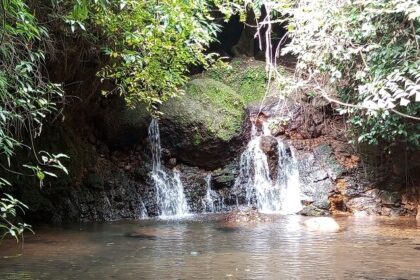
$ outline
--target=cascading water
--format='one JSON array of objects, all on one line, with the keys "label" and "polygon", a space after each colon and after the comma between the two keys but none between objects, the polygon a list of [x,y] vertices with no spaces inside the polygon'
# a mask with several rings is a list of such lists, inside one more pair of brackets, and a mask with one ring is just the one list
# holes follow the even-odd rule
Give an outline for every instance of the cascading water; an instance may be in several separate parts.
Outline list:
[{"label": "cascading water", "polygon": [[267,123],[264,123],[260,133],[254,124],[252,126],[251,135],[251,139],[242,155],[240,159],[240,173],[235,183],[235,189],[245,188],[246,194],[246,198],[248,205],[256,205],[259,211],[267,213],[278,212],[284,214],[293,214],[299,212],[302,208],[300,193],[300,189],[299,174],[296,160],[292,152],[288,153],[286,148],[282,140],[276,138],[278,152],[277,175],[274,179],[270,178],[270,170],[267,156],[261,148],[261,141],[263,136],[271,136]]},{"label": "cascading water", "polygon": [[145,206],[143,201],[139,201],[141,202],[139,208],[139,210],[140,214],[138,218],[141,219],[147,219],[148,217],[147,210]]},{"label": "cascading water", "polygon": [[160,216],[161,218],[172,217],[180,217],[188,215],[189,211],[184,192],[184,188],[180,179],[179,171],[174,169],[172,174],[168,174],[162,167],[161,162],[161,148],[159,126],[157,119],[152,119],[149,128],[149,139],[151,146],[153,165],[151,174],[156,190],[156,198]]},{"label": "cascading water", "polygon": [[202,201],[203,203],[203,208],[205,213],[214,213],[220,211],[223,206],[223,198],[219,196],[219,194],[215,191],[211,189],[211,174],[210,174],[206,176],[206,182],[207,188],[206,195]]}]

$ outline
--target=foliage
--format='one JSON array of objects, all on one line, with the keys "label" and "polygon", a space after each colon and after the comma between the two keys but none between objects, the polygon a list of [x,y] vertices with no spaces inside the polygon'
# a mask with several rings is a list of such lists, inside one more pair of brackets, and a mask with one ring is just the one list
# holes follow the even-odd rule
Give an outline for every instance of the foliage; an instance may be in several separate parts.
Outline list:
[{"label": "foliage", "polygon": [[[29,207],[24,204],[10,195],[6,193],[0,200],[0,216],[1,220],[0,225],[0,234],[1,232],[0,241],[8,234],[15,238],[18,241],[19,236],[23,234],[24,230],[27,229],[32,230],[29,224],[19,222],[17,223],[12,222],[10,218],[15,218],[17,215],[17,209],[24,213],[24,209]],[[8,182],[1,178],[2,179],[0,184],[8,184]]]},{"label": "foliage", "polygon": [[[45,176],[56,176],[53,172],[43,170],[47,167],[57,168],[66,171],[59,159],[65,155],[51,155],[45,152],[36,153],[33,144],[33,139],[40,135],[47,115],[56,111],[56,103],[62,100],[63,96],[59,86],[46,81],[43,75],[43,65],[45,57],[43,45],[48,36],[46,29],[40,26],[24,0],[3,0],[1,8],[3,19],[0,37],[0,130],[0,165],[3,170],[20,174],[22,173],[11,170],[16,164],[16,149],[21,148],[31,150],[37,164],[29,163],[21,165],[30,172],[29,176],[36,176],[42,185]],[[16,237],[22,233],[24,229],[30,227],[25,224],[13,222],[18,210],[23,210],[27,206],[4,192],[0,206],[0,224],[2,236],[9,234]],[[0,180],[0,190],[10,186],[9,182],[1,175]],[[24,138],[29,137],[29,144],[24,144]]]},{"label": "foliage", "polygon": [[329,1],[325,0],[315,1],[293,0],[259,1],[240,0],[230,1],[218,0],[226,14],[243,13],[248,6],[259,12],[263,7],[268,13],[259,24],[261,40],[268,38],[266,56],[271,72],[275,72],[276,60],[272,59],[277,52],[278,46],[271,46],[271,25],[287,21],[288,35],[291,40],[282,50],[282,54],[291,53],[297,57],[295,88],[309,88],[331,101],[341,105],[341,112],[349,114],[351,123],[359,136],[357,141],[365,141],[373,144],[400,141],[408,142],[413,147],[419,147],[420,87],[419,35],[420,27],[420,4],[415,0],[397,0]]},{"label": "foliage", "polygon": [[104,52],[110,57],[110,63],[103,68],[98,75],[105,79],[110,79],[117,82],[119,93],[123,94],[129,106],[135,106],[140,103],[145,103],[149,109],[156,111],[159,104],[173,97],[183,94],[182,87],[188,80],[188,67],[202,65],[206,66],[213,59],[213,55],[205,55],[204,52],[209,43],[214,40],[218,27],[212,23],[209,8],[208,1],[202,0],[187,1],[179,0],[148,1],[126,0],[111,0],[109,1],[94,1],[95,5],[86,1],[80,1],[80,5],[76,5],[73,11],[71,23],[77,23],[85,30],[85,22],[89,24],[91,30],[99,30],[99,36],[105,39],[103,43]]},{"label": "foliage", "polygon": [[[316,83],[321,94],[330,99],[338,98],[345,106],[341,112],[350,114],[350,121],[359,131],[358,141],[366,141],[373,144],[380,142],[406,141],[415,146],[420,145],[419,123],[406,118],[403,114],[410,116],[420,116],[420,63],[419,59],[420,5],[417,1],[385,0],[369,0],[367,1],[337,1],[333,4],[329,1],[316,1],[308,2],[298,1],[297,6],[290,11],[292,18],[289,24],[289,31],[292,41],[283,51],[292,53],[298,56],[297,70],[307,77],[307,82]],[[337,97],[331,96],[334,94],[321,90],[327,84],[334,85],[338,90]],[[324,84],[319,80],[321,75],[326,75],[330,78]]]}]

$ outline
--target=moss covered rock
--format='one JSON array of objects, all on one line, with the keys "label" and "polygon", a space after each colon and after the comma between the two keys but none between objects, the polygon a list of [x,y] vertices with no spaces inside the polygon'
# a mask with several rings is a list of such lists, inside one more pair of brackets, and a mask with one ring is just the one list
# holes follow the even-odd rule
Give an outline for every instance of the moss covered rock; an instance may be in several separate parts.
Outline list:
[{"label": "moss covered rock", "polygon": [[165,147],[170,148],[176,157],[187,163],[204,168],[215,168],[223,165],[226,160],[233,156],[240,147],[240,136],[245,116],[246,106],[253,102],[261,100],[265,93],[266,77],[264,63],[251,60],[234,60],[228,67],[214,68],[202,74],[195,76],[187,85],[185,89],[185,95],[173,99],[162,105],[161,110],[163,114],[161,125],[162,142]]},{"label": "moss covered rock", "polygon": [[[189,127],[193,133],[192,144],[199,145],[206,136],[217,138],[221,140],[227,141],[239,133],[241,128],[244,110],[244,105],[241,99],[233,89],[226,85],[212,79],[204,78],[192,80],[187,86],[186,93],[184,96],[172,100],[163,105],[162,110],[165,119],[169,119],[173,122],[177,122],[180,125]],[[200,127],[205,131],[196,131]]]},{"label": "moss covered rock", "polygon": [[258,101],[262,99],[266,91],[267,74],[265,68],[265,62],[251,59],[235,59],[226,67],[216,67],[211,69],[203,74],[206,77],[214,79],[232,87],[240,95],[241,99],[246,105],[253,102]]}]

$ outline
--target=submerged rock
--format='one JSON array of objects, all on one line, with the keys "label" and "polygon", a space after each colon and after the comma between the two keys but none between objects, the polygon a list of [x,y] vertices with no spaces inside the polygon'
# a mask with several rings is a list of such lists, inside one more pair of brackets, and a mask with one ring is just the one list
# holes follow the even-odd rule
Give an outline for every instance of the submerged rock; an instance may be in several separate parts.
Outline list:
[{"label": "submerged rock", "polygon": [[307,228],[311,230],[322,232],[337,232],[340,230],[340,226],[338,224],[333,218],[327,217],[315,217],[317,218],[312,218],[305,221],[304,223]]},{"label": "submerged rock", "polygon": [[223,221],[223,225],[228,227],[241,225],[248,224],[263,222],[269,221],[268,217],[262,214],[255,208],[241,208],[243,209],[238,209],[233,211],[226,215],[226,216]]},{"label": "submerged rock", "polygon": [[323,209],[318,208],[311,204],[312,205],[305,206],[298,214],[305,216],[309,216],[316,217],[325,216],[329,215],[329,212]]}]

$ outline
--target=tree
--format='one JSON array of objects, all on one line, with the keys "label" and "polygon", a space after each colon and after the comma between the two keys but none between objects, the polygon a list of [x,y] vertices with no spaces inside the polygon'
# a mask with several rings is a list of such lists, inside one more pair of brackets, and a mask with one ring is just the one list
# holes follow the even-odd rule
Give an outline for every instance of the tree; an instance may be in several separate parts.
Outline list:
[{"label": "tree", "polygon": [[200,65],[205,66],[213,59],[213,54],[206,55],[205,51],[211,41],[215,39],[218,27],[211,22],[209,1],[201,0],[188,1],[176,0],[148,1],[126,0],[111,0],[109,1],[79,1],[74,7],[69,22],[76,28],[84,29],[97,35],[104,51],[110,58],[109,63],[103,67],[99,73],[100,77],[114,81],[117,85],[116,90],[124,96],[129,106],[135,106],[139,103],[145,103],[151,111],[157,111],[157,105],[171,98],[183,94],[183,87],[188,79],[188,67]]},{"label": "tree", "polygon": [[269,1],[225,1],[221,0],[217,2],[228,15],[234,12],[242,13],[250,6],[258,12],[265,8],[267,16],[258,24],[259,29],[266,29],[265,34],[259,38],[267,41],[266,59],[271,73],[276,77],[276,60],[280,52],[280,46],[271,46],[271,25],[279,23],[287,22],[288,36],[292,41],[281,49],[282,54],[290,53],[297,57],[295,80],[290,81],[296,89],[305,89],[316,93],[339,105],[342,113],[347,113],[351,124],[359,142],[390,144],[396,141],[406,142],[414,148],[418,148],[420,144],[420,84],[419,40],[420,36],[420,4],[415,0],[326,1],[283,0]]},{"label": "tree", "polygon": [[[2,24],[0,38],[0,164],[1,174],[10,173],[23,174],[14,170],[20,163],[16,157],[16,149],[28,149],[32,154],[35,163],[25,163],[20,166],[28,171],[25,175],[37,177],[41,185],[46,176],[56,176],[53,172],[45,170],[51,167],[66,171],[60,161],[65,155],[52,155],[44,151],[37,152],[33,144],[33,139],[41,134],[43,126],[49,114],[56,112],[58,103],[63,99],[63,94],[59,86],[48,81],[42,73],[45,57],[44,44],[48,36],[47,30],[39,25],[34,15],[23,0],[2,0],[1,5]],[[0,239],[9,234],[17,238],[26,228],[30,228],[28,224],[15,222],[15,218],[19,210],[23,211],[27,206],[4,191],[11,185],[4,175],[0,175],[0,189],[2,193],[0,200]]]}]

